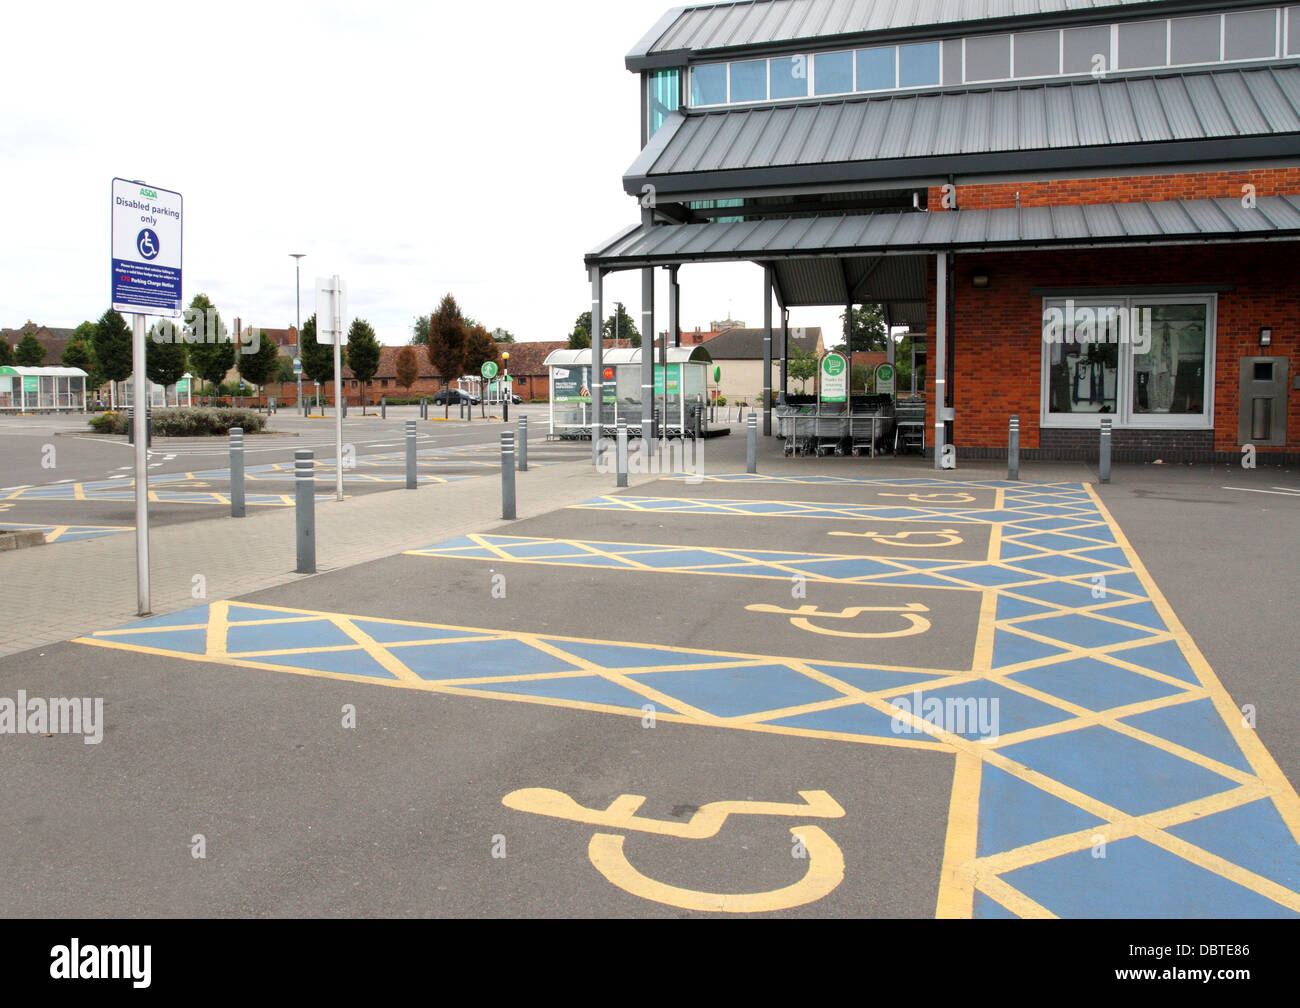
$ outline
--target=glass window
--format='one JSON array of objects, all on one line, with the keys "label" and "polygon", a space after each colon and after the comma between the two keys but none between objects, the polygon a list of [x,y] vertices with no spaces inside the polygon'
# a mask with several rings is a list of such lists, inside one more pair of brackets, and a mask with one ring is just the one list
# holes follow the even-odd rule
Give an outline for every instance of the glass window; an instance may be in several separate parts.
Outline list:
[{"label": "glass window", "polygon": [[1226,15],[1224,43],[1224,59],[1231,60],[1276,57],[1276,13],[1272,11],[1249,11]]},{"label": "glass window", "polygon": [[772,99],[807,97],[808,93],[809,61],[810,57],[806,55],[795,56],[770,60],[770,95]]},{"label": "glass window", "polygon": [[1097,68],[1104,70],[1109,69],[1111,64],[1111,27],[1106,26],[1065,29],[1063,47],[1063,73],[1068,74],[1091,73]]},{"label": "glass window", "polygon": [[1018,78],[1022,77],[1053,76],[1060,73],[1060,34],[1056,31],[1016,33],[1014,40],[1014,76]]},{"label": "glass window", "polygon": [[856,53],[856,89],[860,91],[891,89],[896,86],[895,63],[895,48],[891,47],[859,50]]},{"label": "glass window", "polygon": [[943,81],[945,85],[962,83],[962,40],[947,40],[943,44]]},{"label": "glass window", "polygon": [[730,103],[766,100],[767,96],[767,60],[753,60],[730,63]]},{"label": "glass window", "polygon": [[851,51],[817,54],[814,59],[814,75],[815,93],[820,95],[846,93],[854,90],[853,77],[853,55]]},{"label": "glass window", "polygon": [[1204,303],[1143,305],[1136,301],[1130,313],[1137,322],[1133,344],[1133,371],[1132,408],[1134,414],[1204,414],[1207,335],[1207,307]]},{"label": "glass window", "polygon": [[1289,29],[1287,49],[1287,55],[1300,55],[1300,6],[1288,7],[1288,21]]},{"label": "glass window", "polygon": [[1044,336],[1048,351],[1047,413],[1053,415],[1088,414],[1116,415],[1119,377],[1119,341],[1106,338],[1116,333],[1117,320],[1123,311],[1123,305],[1115,303],[1066,303],[1049,305],[1044,314]]},{"label": "glass window", "polygon": [[1006,79],[1010,77],[1010,35],[999,35],[965,39],[965,77],[968,82]]},{"label": "glass window", "polygon": [[937,85],[940,80],[940,44],[936,42],[898,46],[899,87],[913,87]]},{"label": "glass window", "polygon": [[648,138],[655,134],[668,114],[678,109],[680,104],[679,89],[679,71],[675,69],[663,71],[656,71],[649,74],[648,81]]},{"label": "glass window", "polygon": [[1167,22],[1162,20],[1119,25],[1119,67],[1124,69],[1162,66],[1166,65],[1167,55]]},{"label": "glass window", "polygon": [[691,102],[692,106],[722,104],[727,102],[727,68],[725,63],[693,67],[691,71]]},{"label": "glass window", "polygon": [[1220,57],[1220,18],[1216,16],[1176,18],[1171,21],[1171,61],[1173,65],[1206,63],[1218,61]]}]

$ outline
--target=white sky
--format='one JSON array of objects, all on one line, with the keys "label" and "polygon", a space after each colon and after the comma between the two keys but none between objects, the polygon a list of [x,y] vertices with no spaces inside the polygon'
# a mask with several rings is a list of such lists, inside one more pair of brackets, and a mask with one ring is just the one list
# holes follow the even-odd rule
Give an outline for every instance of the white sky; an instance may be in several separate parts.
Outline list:
[{"label": "white sky", "polygon": [[[294,322],[294,252],[302,252],[303,319],[312,314],[315,276],[338,273],[348,284],[350,314],[369,319],[384,344],[407,343],[412,321],[451,291],[465,313],[525,340],[564,339],[591,300],[582,255],[639,218],[636,201],[622,192],[621,176],[638,153],[638,78],[623,66],[624,56],[674,0],[517,0],[368,2],[80,3],[48,1],[5,5],[5,87],[0,93],[0,171],[6,239],[0,243],[0,327],[28,321],[70,327],[108,308],[110,187],[113,176],[140,180],[184,194],[184,299],[206,292],[226,320],[277,328]],[[762,274],[753,264],[682,267],[682,328],[732,316],[755,326],[762,324]],[[607,276],[606,305],[621,299],[640,325],[640,273]],[[840,326],[837,309],[792,310],[792,325]],[[656,328],[667,328],[666,272],[659,269]]]}]

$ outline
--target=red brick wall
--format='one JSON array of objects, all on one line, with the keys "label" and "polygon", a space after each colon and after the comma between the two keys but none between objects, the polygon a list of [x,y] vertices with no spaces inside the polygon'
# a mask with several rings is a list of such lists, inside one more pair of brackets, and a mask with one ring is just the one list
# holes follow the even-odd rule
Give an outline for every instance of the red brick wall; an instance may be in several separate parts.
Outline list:
[{"label": "red brick wall", "polygon": [[[1042,297],[1030,294],[1030,288],[1077,288],[1152,285],[1233,285],[1233,291],[1218,293],[1214,391],[1215,451],[1237,452],[1239,358],[1246,356],[1289,356],[1287,449],[1259,447],[1259,452],[1300,450],[1300,392],[1291,387],[1300,368],[1300,285],[1297,281],[1300,243],[1280,243],[967,255],[955,258],[955,325],[949,341],[955,368],[956,441],[960,457],[962,447],[1006,447],[1008,416],[1017,413],[1021,416],[1023,449],[1038,449],[1042,347]],[[927,400],[934,408],[935,256],[929,256]],[[1262,325],[1273,326],[1273,346],[1260,350],[1257,336]],[[991,277],[987,289],[974,289],[971,276],[977,269]],[[927,444],[933,439],[933,412],[928,413]]]},{"label": "red brick wall", "polygon": [[[1244,185],[1254,185],[1256,197],[1300,194],[1300,166],[1241,171],[1033,181],[1023,181],[982,185],[957,184],[956,205],[961,210],[1015,208],[1018,191],[1022,207],[1215,198],[1242,198]],[[944,211],[941,188],[930,188],[928,206],[931,211]]]}]

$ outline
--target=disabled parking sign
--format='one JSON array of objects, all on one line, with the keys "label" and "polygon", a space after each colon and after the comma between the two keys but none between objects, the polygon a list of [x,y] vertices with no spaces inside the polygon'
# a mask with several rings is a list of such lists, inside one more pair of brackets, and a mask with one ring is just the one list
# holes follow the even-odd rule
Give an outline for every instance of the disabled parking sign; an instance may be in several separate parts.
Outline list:
[{"label": "disabled parking sign", "polygon": [[112,184],[111,240],[111,300],[113,309],[124,313],[175,316],[182,312],[182,196],[178,193],[115,177]]}]

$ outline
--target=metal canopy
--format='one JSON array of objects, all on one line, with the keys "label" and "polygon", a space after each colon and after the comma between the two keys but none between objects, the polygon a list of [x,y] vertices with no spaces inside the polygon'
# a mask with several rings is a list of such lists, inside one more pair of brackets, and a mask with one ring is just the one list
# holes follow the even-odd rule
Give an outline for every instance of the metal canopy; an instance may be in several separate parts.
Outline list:
[{"label": "metal canopy", "polygon": [[[1300,148],[1300,67],[1293,62],[1256,68],[1156,73],[1115,79],[1005,85],[940,93],[864,97],[671,115],[625,175],[625,191],[635,194],[651,182],[660,195],[717,187],[737,188],[850,181],[1023,168],[1025,154],[1033,151],[1036,169],[1077,167],[1087,164],[1172,163],[1192,156],[1203,158],[1231,141],[1218,157],[1281,156]],[[1047,152],[1063,163],[1053,166]]]},{"label": "metal canopy", "polygon": [[[574,349],[563,348],[552,351],[543,362],[543,366],[589,366],[592,362],[592,348]],[[705,346],[698,345],[691,347],[668,347],[667,352],[667,363],[712,363],[712,358]],[[623,365],[636,365],[641,363],[641,348],[620,348],[602,351],[602,366]]]}]

